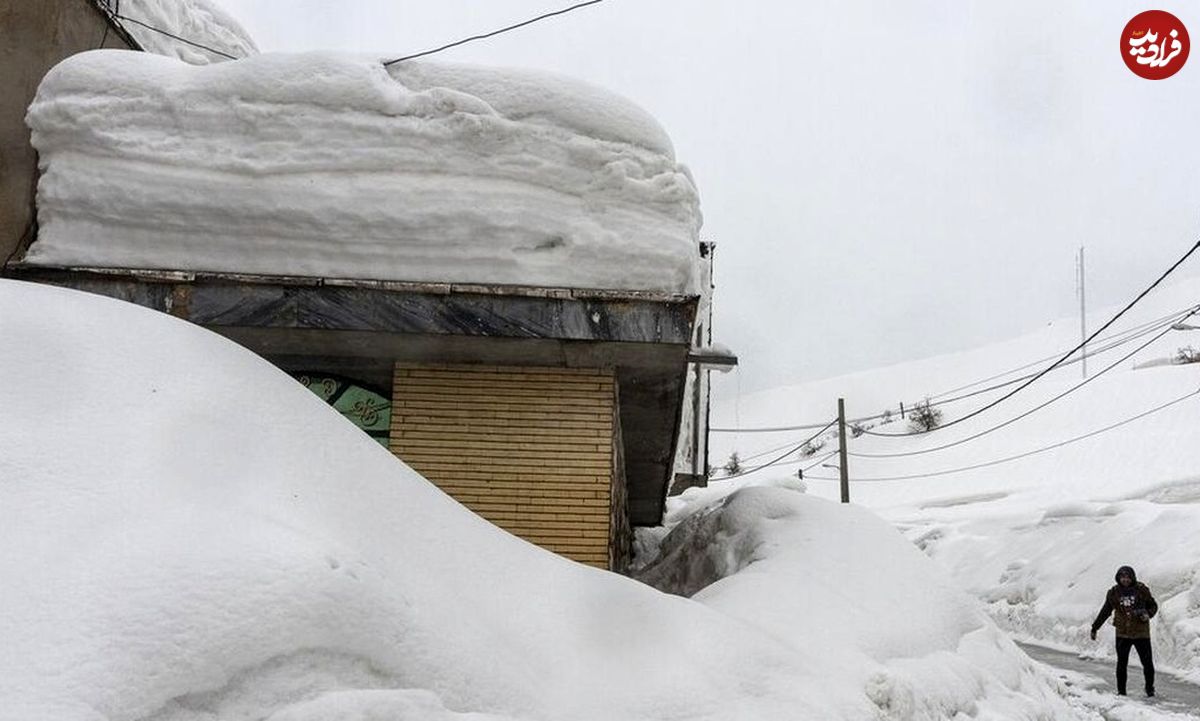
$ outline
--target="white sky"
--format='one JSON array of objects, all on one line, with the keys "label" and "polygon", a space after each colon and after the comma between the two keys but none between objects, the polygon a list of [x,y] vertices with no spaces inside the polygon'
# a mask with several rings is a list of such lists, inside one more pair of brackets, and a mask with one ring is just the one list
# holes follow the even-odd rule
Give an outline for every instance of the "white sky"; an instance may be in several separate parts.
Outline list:
[{"label": "white sky", "polygon": [[[1119,55],[1120,32],[1134,14],[1150,7],[1172,11],[1200,38],[1200,11],[1186,3],[969,1],[955,0],[718,3],[682,0],[610,0],[599,5],[441,54],[439,60],[536,67],[584,78],[628,96],[660,119],[698,183],[705,217],[703,238],[717,242],[717,336],[741,355],[740,386],[744,391],[867,368],[1001,340],[1077,311],[1073,258],[1080,243],[1087,244],[1089,302],[1095,306],[1126,301],[1187,249],[1200,231],[1200,165],[1196,158],[1200,110],[1200,53],[1171,80],[1142,81],[1127,70]],[[569,5],[569,0],[343,0],[218,0],[252,33],[262,50],[332,49],[408,54]],[[1200,276],[1200,260],[1193,260],[1178,275]]]}]

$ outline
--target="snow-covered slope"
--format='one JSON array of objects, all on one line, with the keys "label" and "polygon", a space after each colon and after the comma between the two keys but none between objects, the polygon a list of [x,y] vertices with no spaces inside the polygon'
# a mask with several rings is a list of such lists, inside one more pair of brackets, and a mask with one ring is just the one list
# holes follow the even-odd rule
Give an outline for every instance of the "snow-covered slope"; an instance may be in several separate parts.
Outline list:
[{"label": "snow-covered slope", "polygon": [[697,193],[685,168],[675,162],[670,141],[654,119],[628,101],[584,83],[542,73],[417,63],[383,66],[379,59],[321,53],[262,55],[199,67],[153,55],[109,50],[71,56],[46,74],[27,116],[42,167],[38,191],[39,236],[25,259],[33,264],[189,270],[444,283],[476,283],[697,293],[699,211]]},{"label": "snow-covered slope", "polygon": [[389,708],[401,718],[424,718],[404,710],[423,702],[412,690],[428,690],[450,709],[532,718],[732,718],[785,718],[782,709],[807,709],[821,719],[829,708],[785,649],[718,613],[617,576],[569,562],[508,535],[462,508],[281,372],[230,342],[186,323],[120,302],[48,287],[0,280],[0,372],[10,389],[0,407],[0,609],[0,719],[176,719],[252,717],[321,718],[320,707],[342,698],[344,718],[370,718],[368,708]]},{"label": "snow-covered slope", "polygon": [[[1186,345],[1200,346],[1200,332],[1167,329],[1200,302],[1200,279],[1186,279],[1155,291],[1105,334],[1115,336],[1110,349],[1088,358],[1089,383],[1071,391],[1082,380],[1078,363],[1056,371],[994,409],[953,426],[926,435],[896,438],[865,435],[848,440],[852,500],[881,511],[951,571],[960,584],[988,602],[993,619],[1024,637],[1102,655],[1111,653],[1111,635],[1092,643],[1086,633],[1118,566],[1131,563],[1156,593],[1164,611],[1154,623],[1158,663],[1200,677],[1200,493],[1200,364],[1176,365],[1164,362]],[[832,418],[838,396],[846,397],[849,416],[868,416],[928,397],[938,400],[965,394],[1039,370],[1078,341],[1078,321],[1066,319],[1025,337],[972,351],[726,400],[714,413],[714,426],[777,426]],[[713,436],[715,461],[737,449],[749,468],[778,456],[813,431]],[[838,443],[826,433],[822,451],[748,476],[792,475],[801,467],[813,494],[836,498],[836,470],[820,466]],[[939,406],[950,423],[1016,386],[1009,386]],[[878,419],[865,422],[876,433],[901,433],[908,429],[902,420],[880,426]],[[1088,321],[1095,329],[1118,309],[1099,309]],[[1032,414],[994,432],[986,431],[1027,411]],[[1069,394],[1039,410],[1033,410],[1063,393]],[[1185,325],[1200,325],[1199,314]],[[917,454],[879,458],[880,454]]]},{"label": "snow-covered slope", "polygon": [[691,489],[670,502],[669,533],[662,541],[659,556],[637,574],[645,581],[671,592],[693,594],[692,599],[741,620],[792,647],[804,660],[804,665],[824,671],[823,692],[834,698],[865,693],[875,707],[867,718],[902,719],[1066,719],[1075,717],[1056,686],[1048,682],[966,594],[881,519],[859,508],[840,506],[786,487],[744,487],[725,484],[709,489]]},{"label": "snow-covered slope", "polygon": [[[712,546],[741,560],[695,601],[660,593],[635,581],[566,561],[508,535],[466,511],[285,375],[222,338],[167,316],[108,299],[50,287],[0,280],[0,373],[8,386],[0,415],[0,719],[114,719],[497,719],[935,719],[943,709],[979,710],[978,718],[1070,718],[1053,683],[1041,676],[897,534],[866,515],[780,490],[740,496],[721,516],[742,547]],[[915,618],[909,619],[896,585],[913,582],[922,595]],[[827,640],[831,647],[805,646],[804,638]]]}]

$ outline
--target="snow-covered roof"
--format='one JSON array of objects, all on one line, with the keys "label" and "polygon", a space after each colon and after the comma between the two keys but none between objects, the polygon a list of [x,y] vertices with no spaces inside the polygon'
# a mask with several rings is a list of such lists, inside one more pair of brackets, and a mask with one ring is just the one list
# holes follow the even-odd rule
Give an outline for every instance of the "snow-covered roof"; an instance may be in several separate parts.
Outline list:
[{"label": "snow-covered roof", "polygon": [[176,58],[192,64],[205,64],[254,55],[259,51],[253,40],[237,20],[211,0],[124,0],[118,4],[115,0],[101,0],[109,10],[130,18],[135,22],[118,19],[121,24],[147,52]]},{"label": "snow-covered roof", "polygon": [[25,259],[32,264],[163,269],[391,280],[696,293],[698,284],[698,196],[687,169],[677,163],[668,137],[652,117],[630,102],[590,85],[545,73],[416,63],[385,67],[378,58],[325,53],[268,54],[202,67],[143,53],[95,51],[70,57],[48,73],[27,116],[43,168],[38,192],[39,238]]}]

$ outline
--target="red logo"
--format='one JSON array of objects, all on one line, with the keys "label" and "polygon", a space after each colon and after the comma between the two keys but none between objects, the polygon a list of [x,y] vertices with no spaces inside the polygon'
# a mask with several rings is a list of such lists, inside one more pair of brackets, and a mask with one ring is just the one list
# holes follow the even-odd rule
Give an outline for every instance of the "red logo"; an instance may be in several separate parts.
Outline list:
[{"label": "red logo", "polygon": [[1156,80],[1168,78],[1180,70],[1188,58],[1190,47],[1190,40],[1186,29],[1181,21],[1170,13],[1159,10],[1151,10],[1140,13],[1130,20],[1121,35],[1121,54],[1128,68],[1137,75],[1145,79]]}]

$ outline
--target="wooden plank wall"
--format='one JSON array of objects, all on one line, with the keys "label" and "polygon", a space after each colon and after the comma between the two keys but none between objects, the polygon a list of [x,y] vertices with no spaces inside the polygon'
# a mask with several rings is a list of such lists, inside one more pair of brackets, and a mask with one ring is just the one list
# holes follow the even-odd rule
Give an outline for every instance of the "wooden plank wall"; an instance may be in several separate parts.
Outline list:
[{"label": "wooden plank wall", "polygon": [[497,525],[548,550],[600,568],[610,568],[610,517],[614,456],[615,377],[611,370],[591,369],[456,365],[430,366],[399,364],[395,365],[390,446],[392,452],[467,507]]}]

